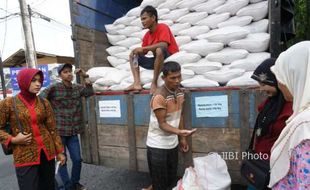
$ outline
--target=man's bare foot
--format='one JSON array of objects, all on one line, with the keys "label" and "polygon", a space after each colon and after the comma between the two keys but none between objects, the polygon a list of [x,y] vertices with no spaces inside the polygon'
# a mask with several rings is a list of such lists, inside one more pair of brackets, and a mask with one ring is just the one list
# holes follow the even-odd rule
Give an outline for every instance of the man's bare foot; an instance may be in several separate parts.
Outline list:
[{"label": "man's bare foot", "polygon": [[142,190],[153,190],[152,184],[146,188],[142,188]]},{"label": "man's bare foot", "polygon": [[142,88],[141,84],[132,84],[126,88],[125,91],[141,91],[142,89]]},{"label": "man's bare foot", "polygon": [[152,82],[150,90],[150,94],[154,94],[157,88],[157,85],[156,84]]}]

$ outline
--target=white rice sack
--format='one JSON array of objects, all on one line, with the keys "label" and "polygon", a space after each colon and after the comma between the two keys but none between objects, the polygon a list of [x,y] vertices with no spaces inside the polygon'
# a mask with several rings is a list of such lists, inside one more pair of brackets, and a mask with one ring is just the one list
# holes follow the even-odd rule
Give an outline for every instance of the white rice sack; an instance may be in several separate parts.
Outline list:
[{"label": "white rice sack", "polygon": [[230,14],[228,13],[223,13],[219,14],[213,14],[203,19],[196,23],[196,25],[199,25],[204,26],[204,25],[208,26],[213,29],[217,28],[217,24],[225,21],[230,18]]},{"label": "white rice sack", "polygon": [[265,60],[269,58],[270,58],[270,53],[264,52],[260,52],[262,53],[251,53],[244,59],[233,61],[229,66],[229,68],[236,68],[243,69],[247,71],[254,71],[257,67],[258,66]]},{"label": "white rice sack", "polygon": [[121,70],[130,71],[131,70],[130,65],[130,63],[129,62],[125,62],[127,63],[116,66],[116,69]]},{"label": "white rice sack", "polygon": [[128,61],[127,60],[118,58],[119,57],[109,56],[108,55],[107,59],[110,64],[114,67],[117,67],[119,65],[124,64]]},{"label": "white rice sack", "polygon": [[140,76],[141,84],[145,84],[151,82],[152,82],[153,78],[154,71],[152,70],[145,70],[140,72]]},{"label": "white rice sack", "polygon": [[239,10],[247,5],[248,5],[249,1],[250,0],[228,0],[226,3],[214,9],[215,13],[219,14],[220,13],[229,12],[231,16],[232,15],[235,15]]},{"label": "white rice sack", "polygon": [[176,36],[175,38],[176,42],[179,47],[192,41],[191,37],[189,36]]},{"label": "white rice sack", "polygon": [[202,56],[206,56],[210,53],[216,52],[222,49],[223,49],[224,45],[223,43],[208,42],[207,40],[203,39],[199,40],[196,40],[184,45],[180,47],[180,51],[181,50],[185,51],[189,53],[194,53],[198,54]]},{"label": "white rice sack", "polygon": [[209,31],[207,34],[202,34],[198,36],[197,35],[197,39],[206,39],[211,42],[218,42],[226,44],[233,41],[245,38],[249,33],[249,31],[239,26],[227,26],[229,27],[225,27]]},{"label": "white rice sack", "polygon": [[132,9],[126,13],[126,16],[130,17],[135,16],[136,17],[140,17],[140,14],[142,10],[141,7],[136,7]]},{"label": "white rice sack", "polygon": [[241,69],[220,69],[222,70],[217,70],[204,73],[203,75],[208,79],[216,81],[221,84],[224,84],[233,79],[242,76],[245,72],[245,70]]},{"label": "white rice sack", "polygon": [[166,2],[166,0],[155,0],[157,1],[151,0],[143,0],[140,6],[141,8],[146,6],[150,5],[156,8],[157,7],[162,3]]},{"label": "white rice sack", "polygon": [[107,33],[107,37],[110,44],[115,45],[116,45],[116,43],[125,39],[126,39],[126,36],[124,35],[114,35]]},{"label": "white rice sack", "polygon": [[195,6],[199,4],[203,3],[208,0],[184,0],[180,2],[177,4],[178,9],[179,8],[186,8],[190,9]]},{"label": "white rice sack", "polygon": [[189,79],[194,77],[195,74],[194,71],[193,71],[189,69],[183,69],[181,70],[182,80],[184,80]]},{"label": "white rice sack", "polygon": [[143,27],[141,21],[140,17],[137,18],[132,21],[131,21],[129,25],[132,26],[136,26],[142,28]]},{"label": "white rice sack", "polygon": [[262,19],[262,20],[254,22],[253,22],[250,24],[243,27],[243,28],[247,30],[251,33],[267,33],[268,31],[269,23],[268,19]]},{"label": "white rice sack", "polygon": [[90,69],[86,72],[89,76],[89,80],[92,82],[95,82],[97,79],[105,77],[107,73],[112,72],[118,71],[117,70],[117,69],[113,67],[94,67]]},{"label": "white rice sack", "polygon": [[177,22],[182,23],[191,23],[189,24],[194,25],[199,21],[204,18],[208,16],[208,13],[206,12],[194,12],[190,13],[181,17],[177,20]]},{"label": "white rice sack", "polygon": [[233,41],[229,43],[229,46],[233,48],[240,49],[244,49],[250,52],[262,52],[267,50],[269,46],[270,36],[270,34],[266,33],[253,33],[255,34],[250,34],[244,39]]},{"label": "white rice sack", "polygon": [[219,62],[225,64],[229,64],[234,61],[240,59],[242,59],[248,56],[249,52],[243,49],[242,49],[224,48],[224,49],[218,52],[212,53],[206,56],[207,60],[215,62]]},{"label": "white rice sack", "polygon": [[167,0],[167,1],[163,3],[158,6],[159,9],[166,8],[171,9],[169,10],[173,10],[177,8],[177,4],[183,0]]},{"label": "white rice sack", "polygon": [[188,63],[194,63],[201,59],[201,56],[198,54],[192,53],[188,53],[183,51],[179,51],[181,52],[178,52],[170,56],[166,59],[165,60],[164,62],[173,61],[174,61],[180,64],[180,65]]},{"label": "white rice sack", "polygon": [[113,55],[121,52],[129,50],[125,47],[119,46],[110,46],[110,47],[105,50],[110,54],[108,55]]},{"label": "white rice sack", "polygon": [[226,2],[226,0],[208,0],[208,1],[201,4],[198,4],[191,8],[190,10],[195,11],[201,12],[205,12],[210,13],[208,14],[214,13],[214,9],[218,7]]},{"label": "white rice sack", "polygon": [[256,21],[260,20],[264,18],[268,15],[268,1],[263,1],[258,3],[247,5],[249,6],[244,7],[237,12],[236,15],[239,16],[252,16],[254,21]]},{"label": "white rice sack", "polygon": [[142,44],[140,43],[136,44],[135,44],[129,47],[129,51],[130,49],[131,51],[135,49],[135,48],[142,47]]},{"label": "white rice sack", "polygon": [[119,52],[121,53],[114,54],[114,56],[121,59],[125,59],[127,62],[129,60],[129,56],[131,52],[131,50],[126,50],[128,51]]},{"label": "white rice sack", "polygon": [[218,62],[210,62],[205,59],[201,59],[196,63],[191,63],[183,65],[182,68],[187,69],[189,69],[195,72],[195,74],[202,74],[210,71],[217,70],[221,69],[222,68],[222,64]]},{"label": "white rice sack", "polygon": [[[163,85],[164,83],[163,79],[162,78],[160,74],[157,81],[157,86],[159,87]],[[145,89],[150,89],[151,87],[152,82],[150,82],[143,85],[144,90]]]},{"label": "white rice sack", "polygon": [[251,78],[251,77],[253,73],[254,72],[245,72],[242,76],[235,78],[227,82],[226,86],[257,86],[259,85],[257,81]]},{"label": "white rice sack", "polygon": [[131,17],[127,16],[122,16],[124,17],[121,17],[117,19],[112,23],[115,25],[121,24],[125,25],[129,25],[129,23],[130,23],[138,17],[134,16],[129,16]]},{"label": "white rice sack", "polygon": [[132,84],[130,83],[122,82],[119,84],[113,85],[108,88],[108,90],[115,91],[119,91],[124,90]]},{"label": "white rice sack", "polygon": [[217,26],[220,28],[228,26],[244,26],[250,24],[253,19],[253,17],[249,16],[236,16],[232,17],[225,21],[218,24]]},{"label": "white rice sack", "polygon": [[109,90],[109,87],[107,86],[102,86],[98,84],[94,83],[92,86],[95,92],[103,92]]},{"label": "white rice sack", "polygon": [[163,23],[169,26],[171,26],[175,23],[171,20],[159,20],[158,23]]},{"label": "white rice sack", "polygon": [[262,1],[264,0],[250,0],[250,3],[254,4],[252,3],[257,3]]},{"label": "white rice sack", "polygon": [[144,36],[148,30],[149,29],[145,29],[137,32],[135,32],[129,35],[130,37],[134,37],[138,38],[142,40]]},{"label": "white rice sack", "polygon": [[198,35],[206,33],[210,30],[208,26],[195,26],[191,27],[191,28],[179,31],[179,33],[177,34],[185,36],[189,36],[193,39],[195,39]]},{"label": "white rice sack", "polygon": [[211,80],[207,79],[202,75],[197,75],[192,78],[184,80],[181,82],[182,86],[188,88],[197,88],[210,87],[214,87],[219,86],[218,82]]},{"label": "white rice sack", "polygon": [[131,38],[127,38],[124,40],[117,42],[116,45],[121,46],[127,47],[128,48],[135,44],[141,43],[141,39],[133,37],[129,37]]},{"label": "white rice sack", "polygon": [[133,33],[136,32],[141,31],[141,27],[135,26],[128,26],[123,29],[118,30],[118,34],[119,34],[123,35],[128,36]]},{"label": "white rice sack", "polygon": [[122,80],[130,75],[130,73],[126,71],[122,70],[116,70],[112,72],[108,72],[104,78],[99,79],[95,81],[95,83],[100,85],[103,86],[109,86],[117,84],[119,84]]},{"label": "white rice sack", "polygon": [[163,8],[161,9],[157,9],[158,17],[160,19],[161,19],[161,15],[164,15],[169,13],[170,11],[171,10],[167,8]]},{"label": "white rice sack", "polygon": [[187,23],[175,23],[177,24],[173,24],[170,28],[171,30],[174,35],[178,35],[179,31],[190,28],[191,26],[191,24]]},{"label": "white rice sack", "polygon": [[175,22],[176,20],[185,15],[189,13],[189,10],[186,8],[182,8],[184,9],[178,9],[170,11],[169,13],[161,16],[161,19],[164,20],[171,20]]},{"label": "white rice sack", "polygon": [[118,31],[125,28],[125,25],[121,24],[117,25],[111,24],[107,24],[109,25],[105,25],[105,27],[106,31],[110,34],[114,34],[114,35],[118,34]]}]

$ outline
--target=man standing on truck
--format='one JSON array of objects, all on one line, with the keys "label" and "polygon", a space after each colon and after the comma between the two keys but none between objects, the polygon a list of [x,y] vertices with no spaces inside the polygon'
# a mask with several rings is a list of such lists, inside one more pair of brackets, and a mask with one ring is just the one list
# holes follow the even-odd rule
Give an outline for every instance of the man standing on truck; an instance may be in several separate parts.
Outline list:
[{"label": "man standing on truck", "polygon": [[[83,120],[82,110],[81,97],[87,97],[93,95],[94,93],[91,82],[87,79],[88,77],[84,70],[80,69],[75,69],[75,73],[78,74],[85,79],[85,86],[78,84],[73,84],[72,81],[73,80],[72,65],[70,64],[61,64],[57,69],[59,75],[62,81],[55,84],[51,85],[42,92],[40,96],[49,100],[54,111],[55,116],[56,120],[56,125],[63,144],[69,151],[72,162],[71,178],[69,177],[67,167],[67,163],[60,167],[59,172],[64,185],[66,190],[85,190],[84,186],[79,183],[82,164],[78,134],[81,133]],[[66,155],[66,148],[65,153]]]},{"label": "man standing on truck", "polygon": [[171,190],[176,184],[177,180],[178,150],[179,138],[180,140],[180,150],[186,153],[189,149],[186,137],[192,135],[195,130],[188,130],[184,129],[183,112],[184,94],[180,88],[181,76],[181,68],[179,64],[175,62],[168,62],[163,65],[162,71],[163,73],[162,79],[164,80],[164,85],[158,88],[154,94],[150,102],[151,110],[150,120],[147,138],[147,157],[150,175],[152,180],[152,185],[147,188],[149,190],[153,189],[156,190]]},{"label": "man standing on truck", "polygon": [[[141,12],[140,16],[143,27],[150,30],[144,35],[142,42],[142,47],[135,48],[130,54],[129,58],[130,62],[131,69],[134,79],[134,83],[125,90],[132,91],[138,91],[142,89],[140,78],[139,66],[140,66],[146,69],[154,70],[153,78],[150,91],[151,94],[154,93],[157,87],[157,82],[161,68],[165,59],[169,56],[179,51],[178,47],[173,34],[170,29],[167,25],[162,23],[158,23],[158,16],[157,11],[154,7],[150,6],[146,6]],[[144,56],[150,51],[153,53],[154,57],[148,57]]]}]

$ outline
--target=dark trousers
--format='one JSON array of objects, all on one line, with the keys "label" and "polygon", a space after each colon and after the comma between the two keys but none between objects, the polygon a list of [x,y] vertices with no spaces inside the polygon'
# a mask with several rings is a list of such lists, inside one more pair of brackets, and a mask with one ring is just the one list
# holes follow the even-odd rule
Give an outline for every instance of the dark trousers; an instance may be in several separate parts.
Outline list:
[{"label": "dark trousers", "polygon": [[43,151],[41,151],[40,158],[40,164],[31,166],[19,167],[16,168],[16,174],[18,182],[19,188],[21,190],[55,190],[55,160],[48,161]]},{"label": "dark trousers", "polygon": [[147,158],[148,162],[149,170],[151,176],[153,188],[155,190],[171,190],[175,185],[176,187],[177,177],[178,155],[178,147],[177,147],[173,149],[162,149],[147,147]]}]

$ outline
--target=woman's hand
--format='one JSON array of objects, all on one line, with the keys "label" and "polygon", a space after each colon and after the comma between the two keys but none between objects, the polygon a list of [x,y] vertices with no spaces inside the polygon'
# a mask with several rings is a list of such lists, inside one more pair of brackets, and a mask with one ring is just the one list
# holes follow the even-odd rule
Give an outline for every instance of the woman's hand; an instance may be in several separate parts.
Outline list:
[{"label": "woman's hand", "polygon": [[66,161],[66,158],[64,154],[63,153],[59,153],[57,156],[57,160],[60,161],[60,165],[64,165]]},{"label": "woman's hand", "polygon": [[29,134],[18,133],[17,136],[13,137],[12,136],[11,143],[14,144],[25,145],[29,145],[31,142],[32,138],[31,134],[32,135],[31,133]]}]

